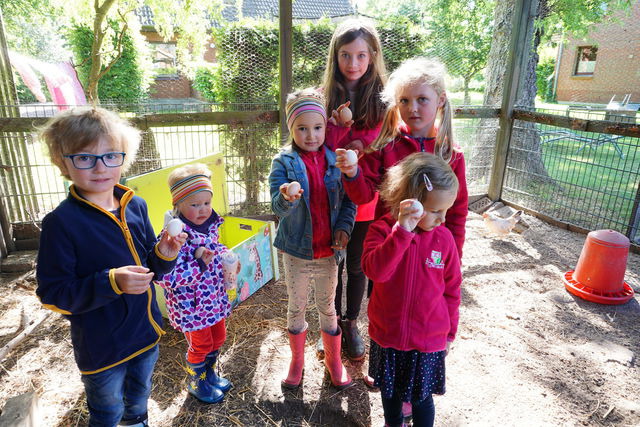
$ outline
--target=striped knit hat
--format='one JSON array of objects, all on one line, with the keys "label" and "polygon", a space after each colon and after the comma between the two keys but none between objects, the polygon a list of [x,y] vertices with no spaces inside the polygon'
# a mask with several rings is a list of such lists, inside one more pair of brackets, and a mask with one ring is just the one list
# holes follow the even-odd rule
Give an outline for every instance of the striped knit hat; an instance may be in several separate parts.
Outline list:
[{"label": "striped knit hat", "polygon": [[169,188],[172,196],[172,204],[175,206],[189,196],[202,191],[208,191],[213,194],[210,178],[206,175],[191,175],[177,182]]},{"label": "striped knit hat", "polygon": [[287,103],[286,108],[287,127],[290,131],[296,118],[300,115],[307,112],[315,112],[321,114],[326,122],[327,116],[325,108],[321,100],[316,96],[306,94],[298,97]]}]

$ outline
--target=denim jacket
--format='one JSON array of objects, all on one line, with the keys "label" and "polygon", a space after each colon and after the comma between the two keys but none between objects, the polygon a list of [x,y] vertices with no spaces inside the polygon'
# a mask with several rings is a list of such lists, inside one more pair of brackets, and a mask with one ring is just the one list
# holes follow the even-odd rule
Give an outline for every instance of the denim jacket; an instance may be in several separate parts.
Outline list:
[{"label": "denim jacket", "polygon": [[[304,162],[296,151],[288,148],[277,155],[273,161],[269,178],[272,210],[279,218],[279,225],[274,242],[274,246],[290,255],[309,260],[313,259],[312,240],[312,223],[309,205],[309,184]],[[324,183],[328,193],[332,231],[332,235],[338,230],[343,230],[350,236],[354,224],[356,209],[356,205],[347,197],[342,183],[340,170],[335,166],[336,154],[323,146],[324,151],[327,162],[327,170],[324,176]],[[281,184],[293,181],[298,181],[304,191],[301,198],[293,202],[286,201],[279,190]],[[337,262],[344,258],[344,251],[335,251]]]}]

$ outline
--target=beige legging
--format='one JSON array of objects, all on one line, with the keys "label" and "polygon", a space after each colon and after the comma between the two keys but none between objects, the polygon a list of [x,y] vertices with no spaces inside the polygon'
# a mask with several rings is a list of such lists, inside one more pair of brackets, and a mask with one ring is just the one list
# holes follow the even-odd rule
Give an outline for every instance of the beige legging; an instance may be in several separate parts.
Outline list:
[{"label": "beige legging", "polygon": [[337,283],[337,265],[334,256],[311,260],[307,260],[283,253],[284,273],[288,296],[287,324],[289,331],[295,334],[303,331],[308,327],[304,317],[308,301],[309,289],[310,284],[314,286],[315,300],[319,316],[320,329],[330,334],[335,334],[337,327],[337,323],[334,299]]}]

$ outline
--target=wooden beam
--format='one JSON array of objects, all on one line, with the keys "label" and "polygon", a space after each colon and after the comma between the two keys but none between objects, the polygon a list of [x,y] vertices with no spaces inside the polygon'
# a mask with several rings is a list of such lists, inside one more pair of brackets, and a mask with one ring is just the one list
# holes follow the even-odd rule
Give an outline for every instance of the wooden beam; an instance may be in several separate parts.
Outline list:
[{"label": "wooden beam", "polygon": [[280,128],[281,139],[283,144],[288,137],[288,128],[287,128],[285,111],[287,95],[291,92],[293,79],[292,72],[292,0],[279,0],[279,25],[280,79],[279,89]]},{"label": "wooden beam", "polygon": [[511,37],[507,69],[504,81],[503,94],[500,112],[499,128],[494,153],[492,169],[488,191],[488,195],[491,200],[495,201],[501,198],[504,177],[506,169],[507,156],[513,127],[513,112],[518,93],[522,75],[526,68],[527,60],[531,50],[527,43],[527,27],[534,24],[530,18],[538,0],[516,0]]},{"label": "wooden beam", "polygon": [[[238,126],[249,125],[257,123],[278,123],[279,117],[279,112],[274,110],[268,110],[266,111],[215,112],[209,112],[195,113],[147,114],[131,118],[129,118],[133,125],[141,129],[146,129],[154,127],[187,126],[192,125],[233,125]],[[36,132],[37,128],[45,124],[49,118],[0,118],[0,132]]]},{"label": "wooden beam", "polygon": [[521,120],[581,131],[611,134],[634,137],[640,137],[640,125],[633,123],[625,123],[606,120],[591,120],[574,118],[552,114],[519,109],[513,109],[513,119]]},{"label": "wooden beam", "polygon": [[463,119],[486,118],[500,118],[500,108],[486,107],[463,107],[453,108],[453,119]]}]

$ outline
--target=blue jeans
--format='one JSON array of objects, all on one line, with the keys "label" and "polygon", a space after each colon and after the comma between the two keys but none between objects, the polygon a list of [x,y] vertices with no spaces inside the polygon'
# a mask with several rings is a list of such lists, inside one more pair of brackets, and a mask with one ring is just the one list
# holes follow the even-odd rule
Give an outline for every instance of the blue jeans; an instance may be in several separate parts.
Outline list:
[{"label": "blue jeans", "polygon": [[[412,402],[412,422],[414,427],[432,427],[434,424],[435,412],[435,408],[432,395],[427,395],[429,396],[420,402]],[[402,401],[394,394],[391,399],[382,398],[382,404],[384,413],[385,423],[389,426],[401,426],[403,422],[402,407]]]},{"label": "blue jeans", "polygon": [[151,381],[153,370],[159,354],[159,349],[157,345],[151,349],[128,361],[101,372],[82,376],[82,380],[84,384],[90,416],[89,421],[89,426],[105,426],[112,427],[120,423],[124,425],[132,425],[145,421],[147,417],[147,403],[151,390]]}]

